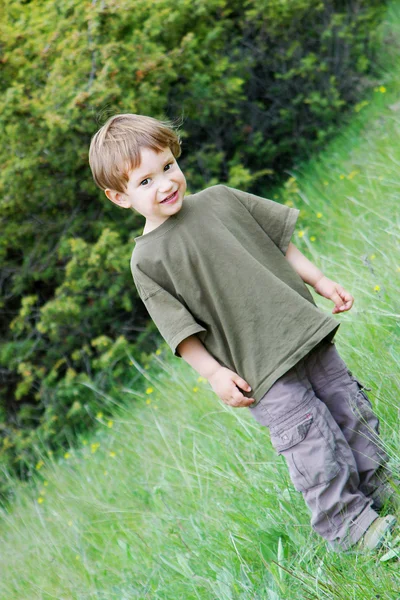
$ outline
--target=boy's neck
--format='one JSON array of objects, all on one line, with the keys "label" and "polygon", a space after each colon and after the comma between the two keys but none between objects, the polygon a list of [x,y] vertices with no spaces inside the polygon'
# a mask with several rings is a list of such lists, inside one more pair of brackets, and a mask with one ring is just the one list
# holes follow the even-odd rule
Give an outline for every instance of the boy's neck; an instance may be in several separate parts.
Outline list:
[{"label": "boy's neck", "polygon": [[156,224],[151,223],[147,221],[146,220],[144,228],[142,234],[143,235],[144,235],[152,231],[157,228],[169,218],[168,216],[162,223]]}]

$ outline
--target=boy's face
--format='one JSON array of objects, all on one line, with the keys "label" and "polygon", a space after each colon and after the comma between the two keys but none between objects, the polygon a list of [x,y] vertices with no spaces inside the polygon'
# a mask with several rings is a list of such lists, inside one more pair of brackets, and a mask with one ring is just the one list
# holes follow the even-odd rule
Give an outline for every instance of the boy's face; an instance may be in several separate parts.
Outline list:
[{"label": "boy's face", "polygon": [[[141,159],[140,165],[129,173],[129,179],[126,193],[122,194],[109,189],[105,190],[107,197],[115,203],[126,208],[132,208],[146,217],[146,225],[154,228],[160,225],[173,214],[177,213],[181,209],[186,189],[186,180],[170,148],[166,148],[159,154],[149,148],[143,148],[140,153]],[[169,203],[161,201],[174,194],[173,202]]]}]

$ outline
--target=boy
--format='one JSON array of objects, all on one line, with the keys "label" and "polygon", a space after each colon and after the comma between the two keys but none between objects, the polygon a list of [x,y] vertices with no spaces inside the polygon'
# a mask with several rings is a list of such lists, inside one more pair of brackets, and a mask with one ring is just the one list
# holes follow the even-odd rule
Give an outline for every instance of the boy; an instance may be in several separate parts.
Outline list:
[{"label": "boy", "polygon": [[326,539],[332,550],[341,551],[353,547],[363,550],[378,548],[396,521],[394,516],[379,517],[377,512],[393,493],[385,466],[388,459],[379,441],[379,424],[363,386],[352,374],[338,354],[333,339],[340,323],[318,309],[305,283],[313,286],[316,292],[334,302],[333,314],[351,309],[354,299],[342,286],[326,277],[290,242],[300,210],[222,185],[217,185],[185,197],[186,180],[176,160],[181,154],[180,139],[169,122],[134,114],[112,116],[92,138],[89,159],[94,181],[114,204],[137,211],[146,218],[143,234],[136,238],[131,260],[131,270],[138,293],[159,330],[175,355],[181,357],[206,379],[223,402],[234,407],[248,406],[257,421],[269,428],[274,449],[285,456],[293,484],[302,494],[311,512],[312,528]]}]

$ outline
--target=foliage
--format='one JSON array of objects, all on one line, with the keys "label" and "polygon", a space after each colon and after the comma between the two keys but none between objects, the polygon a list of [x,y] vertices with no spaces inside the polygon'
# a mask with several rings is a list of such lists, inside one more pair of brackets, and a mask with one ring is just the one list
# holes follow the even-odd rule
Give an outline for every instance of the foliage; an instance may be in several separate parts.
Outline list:
[{"label": "foliage", "polygon": [[140,233],[141,217],[118,208],[101,194],[92,181],[87,157],[90,138],[108,116],[117,112],[137,112],[161,118],[183,116],[181,164],[192,192],[220,181],[261,194],[265,184],[276,180],[293,161],[324,143],[334,131],[347,107],[359,100],[364,90],[376,83],[371,77],[375,49],[379,41],[376,27],[384,5],[376,0],[350,0],[338,3],[315,0],[250,1],[198,0],[157,1],[99,0],[84,3],[73,0],[62,2],[5,0],[1,27],[2,63],[0,124],[2,131],[0,187],[0,257],[2,264],[0,311],[2,389],[0,393],[2,460],[23,478],[36,458],[36,445],[44,442],[57,449],[92,424],[94,413],[104,405],[103,393],[129,374],[128,352],[137,357],[152,351],[159,338],[132,284],[129,263],[134,237]]}]

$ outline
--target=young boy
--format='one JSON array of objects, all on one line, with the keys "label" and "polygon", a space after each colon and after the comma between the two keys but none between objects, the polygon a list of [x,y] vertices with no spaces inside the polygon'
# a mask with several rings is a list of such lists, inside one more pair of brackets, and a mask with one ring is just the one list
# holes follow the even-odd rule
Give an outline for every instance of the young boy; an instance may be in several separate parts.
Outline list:
[{"label": "young boy", "polygon": [[247,406],[259,423],[269,428],[274,449],[285,457],[294,487],[301,492],[311,512],[311,525],[336,552],[353,548],[365,550],[378,548],[397,520],[393,516],[379,517],[377,512],[393,494],[386,465],[388,459],[379,440],[379,423],[364,389],[368,389],[354,377],[340,357],[332,340],[340,324],[317,307],[306,283],[334,303],[333,315],[351,309],[354,299],[342,286],[325,276],[290,242],[300,210],[223,185],[216,185],[185,197],[186,180],[176,160],[181,155],[180,140],[170,122],[133,114],[120,114],[110,118],[92,138],[89,159],[94,181],[115,205],[137,211],[146,218],[143,234],[136,238],[131,260],[131,272],[140,297],[175,356],[181,357],[206,379],[223,402],[234,407]]}]

